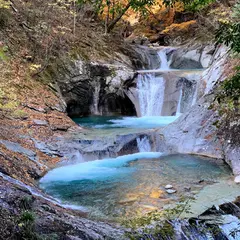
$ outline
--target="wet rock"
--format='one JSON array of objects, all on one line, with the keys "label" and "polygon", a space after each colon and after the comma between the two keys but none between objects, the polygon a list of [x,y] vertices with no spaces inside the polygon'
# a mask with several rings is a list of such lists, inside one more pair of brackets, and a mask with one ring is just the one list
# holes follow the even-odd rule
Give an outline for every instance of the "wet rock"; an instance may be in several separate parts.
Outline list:
[{"label": "wet rock", "polygon": [[29,159],[33,161],[37,161],[36,153],[31,150],[25,148],[20,145],[20,144],[5,140],[0,140],[0,143],[4,145],[8,150],[22,154],[28,157]]},{"label": "wet rock", "polygon": [[173,194],[177,192],[177,190],[173,189],[168,189],[165,191],[169,194]]},{"label": "wet rock", "polygon": [[54,157],[56,156],[63,157],[63,153],[62,155],[58,150],[57,146],[56,146],[52,143],[47,143],[37,140],[33,138],[32,139],[34,143],[36,148],[40,150],[42,152],[50,156]]},{"label": "wet rock", "polygon": [[187,192],[191,191],[191,187],[184,187],[184,190]]},{"label": "wet rock", "polygon": [[234,182],[238,184],[240,183],[240,175],[239,175],[235,177]]},{"label": "wet rock", "polygon": [[174,52],[171,57],[172,62],[171,65],[172,68],[183,69],[189,69],[206,68],[210,65],[213,59],[214,55],[215,46],[213,45],[202,46],[200,45],[194,45],[196,46],[192,46],[185,48],[180,48],[175,51]]},{"label": "wet rock", "polygon": [[173,186],[169,184],[165,186],[165,189],[172,189],[173,187]]}]

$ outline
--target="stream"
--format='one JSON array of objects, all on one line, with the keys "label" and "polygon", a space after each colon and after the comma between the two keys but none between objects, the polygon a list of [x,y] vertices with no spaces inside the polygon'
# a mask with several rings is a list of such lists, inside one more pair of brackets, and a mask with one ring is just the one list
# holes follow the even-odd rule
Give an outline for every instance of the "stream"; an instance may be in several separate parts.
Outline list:
[{"label": "stream", "polygon": [[[80,151],[77,161],[73,164],[66,164],[50,171],[40,180],[40,187],[48,194],[67,204],[80,206],[87,210],[90,219],[117,221],[122,218],[126,218],[156,210],[162,210],[177,203],[182,198],[196,198],[197,204],[191,206],[194,210],[194,215],[185,216],[189,218],[202,213],[214,204],[221,204],[225,196],[221,191],[214,193],[215,185],[220,184],[220,189],[229,189],[229,201],[233,201],[240,189],[237,185],[231,188],[229,184],[231,172],[228,166],[222,161],[200,156],[175,154],[171,156],[161,152],[153,152],[152,141],[147,136],[136,138],[138,152],[127,152],[115,157],[100,159],[96,157],[90,161],[82,156]],[[161,65],[156,69],[146,69],[139,71],[136,80],[136,87],[125,92],[136,108],[137,116],[97,116],[79,117],[73,119],[76,123],[96,133],[101,132],[102,137],[113,132],[117,135],[145,130],[152,130],[164,127],[170,124],[180,117],[197,101],[197,83],[194,79],[199,77],[204,69],[170,69],[171,58],[167,54],[175,48],[158,48],[158,54]],[[200,233],[186,222],[176,220],[172,224],[178,239],[215,239],[212,232]],[[234,217],[234,221],[221,224],[220,228],[223,233],[218,239],[240,239],[240,235],[230,236],[231,230],[238,225],[239,220]],[[93,114],[99,114],[97,106],[98,97],[94,97],[92,109]],[[168,93],[173,73],[176,89],[170,94]],[[185,76],[193,76],[193,81],[186,80]],[[209,199],[203,199],[209,193]],[[204,197],[200,194],[206,190]],[[165,185],[172,185],[169,189]],[[150,237],[141,239],[155,239]],[[100,93],[98,88],[95,93]]]}]

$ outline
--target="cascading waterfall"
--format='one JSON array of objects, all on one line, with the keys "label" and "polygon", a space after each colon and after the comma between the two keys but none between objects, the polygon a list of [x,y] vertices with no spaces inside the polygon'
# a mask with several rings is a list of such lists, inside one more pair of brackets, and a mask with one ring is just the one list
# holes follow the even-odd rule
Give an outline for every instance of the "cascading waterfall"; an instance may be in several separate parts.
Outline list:
[{"label": "cascading waterfall", "polygon": [[137,89],[139,101],[140,108],[140,112],[141,116],[160,116],[161,114],[164,99],[165,81],[162,77],[157,77],[156,78],[154,74],[140,74],[138,75],[137,84]]},{"label": "cascading waterfall", "polygon": [[196,86],[193,97],[192,101],[191,106],[195,105],[196,101],[197,103],[198,93],[198,84],[197,82]]},{"label": "cascading waterfall", "polygon": [[93,101],[90,111],[91,109],[91,113],[94,115],[99,115],[100,113],[98,105],[99,103],[99,98],[100,94],[101,86],[99,82],[98,81],[94,87]]},{"label": "cascading waterfall", "polygon": [[168,63],[166,51],[167,49],[164,48],[162,49],[159,51],[158,50],[158,55],[160,59],[161,63],[160,68],[160,70],[167,70],[171,69],[169,67],[169,63]]},{"label": "cascading waterfall", "polygon": [[181,114],[181,104],[183,91],[181,86],[180,93],[180,94],[179,98],[176,112],[176,116],[180,116]]},{"label": "cascading waterfall", "polygon": [[151,152],[151,147],[150,142],[147,136],[146,136],[142,138],[138,137],[137,140],[137,144],[139,152]]}]

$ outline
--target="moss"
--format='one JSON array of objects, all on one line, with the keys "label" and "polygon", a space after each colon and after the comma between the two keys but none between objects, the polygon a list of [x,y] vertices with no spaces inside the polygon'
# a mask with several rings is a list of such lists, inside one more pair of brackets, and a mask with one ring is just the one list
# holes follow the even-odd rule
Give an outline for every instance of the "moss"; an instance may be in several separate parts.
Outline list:
[{"label": "moss", "polygon": [[219,128],[219,125],[220,123],[218,119],[217,121],[215,121],[212,125],[218,128]]},{"label": "moss", "polygon": [[[7,27],[8,25],[11,14],[9,10],[7,8],[0,8],[0,29],[3,29]],[[1,4],[0,6],[1,7]]]},{"label": "moss", "polygon": [[19,204],[20,208],[24,209],[25,210],[29,210],[33,207],[32,206],[34,200],[32,196],[28,196],[29,195],[25,196],[24,195],[21,199],[20,197]]},{"label": "moss", "polygon": [[29,223],[29,224],[34,222],[35,220],[35,214],[32,212],[27,210],[23,212],[20,217],[19,221],[20,223],[18,224],[20,224],[23,223],[21,224]]}]

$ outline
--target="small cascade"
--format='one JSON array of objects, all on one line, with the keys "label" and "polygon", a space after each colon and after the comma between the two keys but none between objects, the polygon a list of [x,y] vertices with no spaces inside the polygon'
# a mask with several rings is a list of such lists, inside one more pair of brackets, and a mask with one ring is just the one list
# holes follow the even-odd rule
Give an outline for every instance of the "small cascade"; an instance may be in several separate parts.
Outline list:
[{"label": "small cascade", "polygon": [[157,77],[156,78],[154,74],[140,74],[138,75],[137,84],[137,89],[139,102],[140,114],[142,116],[160,116],[161,114],[164,99],[165,81],[162,77]]},{"label": "small cascade", "polygon": [[90,109],[92,114],[95,115],[100,115],[99,106],[98,108],[99,103],[99,99],[100,95],[101,86],[100,82],[97,82],[95,86],[94,85],[93,101],[92,105]]},{"label": "small cascade", "polygon": [[[132,84],[130,88],[126,90],[126,94],[132,102],[134,104],[138,117],[174,116],[173,115],[179,116],[189,110],[191,106],[195,104],[199,96],[198,95],[200,86],[198,83],[202,80],[203,69],[199,67],[195,68],[191,66],[192,61],[186,53],[186,57],[180,55],[183,54],[181,50],[170,46],[168,47],[159,47],[148,48],[152,50],[151,54],[156,56],[158,58],[151,58],[151,61],[154,61],[154,64],[149,64],[149,69],[138,70],[138,76],[134,85]],[[148,55],[151,53],[146,49],[144,54]],[[180,89],[178,82],[183,82]],[[176,108],[176,102],[178,103]]]},{"label": "small cascade", "polygon": [[176,112],[176,116],[180,116],[181,114],[181,107],[182,97],[183,91],[181,86],[181,88],[179,98]]},{"label": "small cascade", "polygon": [[198,84],[199,85],[197,82],[195,89],[192,101],[191,106],[195,105],[196,101],[197,103],[198,93],[198,86],[199,88]]},{"label": "small cascade", "polygon": [[220,225],[220,230],[221,228],[223,234],[230,240],[233,240],[240,239],[240,221],[237,217],[229,215],[231,216],[229,217],[231,217],[229,222],[224,224],[221,227]]},{"label": "small cascade", "polygon": [[43,193],[34,188],[27,185],[22,182],[4,174],[0,172],[0,178],[1,176],[4,180],[13,184],[21,187],[22,188],[26,189],[33,195],[37,197],[41,198],[54,204],[61,207],[68,209],[79,210],[81,211],[86,212],[87,209],[83,207],[75,205],[67,204],[62,203],[61,201],[55,198],[47,196]]},{"label": "small cascade", "polygon": [[138,137],[137,140],[137,145],[139,152],[151,152],[151,147],[150,142],[147,136],[146,136],[142,138]]},{"label": "small cascade", "polygon": [[169,64],[168,62],[166,50],[168,49],[165,48],[161,49],[159,52],[158,50],[158,55],[160,59],[161,63],[160,68],[158,69],[163,70],[169,70],[170,68],[169,69]]}]

